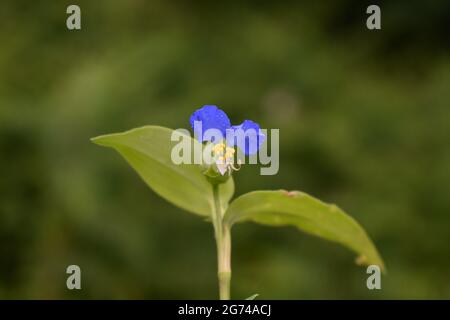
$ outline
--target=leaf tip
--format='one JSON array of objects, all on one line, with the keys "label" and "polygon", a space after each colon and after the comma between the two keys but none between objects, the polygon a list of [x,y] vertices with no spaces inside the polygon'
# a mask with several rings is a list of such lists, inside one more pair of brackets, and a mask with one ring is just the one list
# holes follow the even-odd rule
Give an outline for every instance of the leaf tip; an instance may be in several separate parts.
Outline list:
[{"label": "leaf tip", "polygon": [[378,266],[382,272],[382,273],[386,274],[386,271],[387,273],[383,260],[382,262],[381,258],[378,259],[380,260],[375,263],[370,261],[369,260],[366,255],[360,255],[356,257],[355,262],[358,266],[368,266],[373,264]]},{"label": "leaf tip", "polygon": [[98,136],[90,138],[90,141],[95,144],[97,145],[104,146],[109,146],[109,144],[107,142],[107,135],[101,135],[99,136]]},{"label": "leaf tip", "polygon": [[368,260],[366,256],[364,255],[360,255],[355,258],[355,263],[359,266],[363,266],[368,264]]}]

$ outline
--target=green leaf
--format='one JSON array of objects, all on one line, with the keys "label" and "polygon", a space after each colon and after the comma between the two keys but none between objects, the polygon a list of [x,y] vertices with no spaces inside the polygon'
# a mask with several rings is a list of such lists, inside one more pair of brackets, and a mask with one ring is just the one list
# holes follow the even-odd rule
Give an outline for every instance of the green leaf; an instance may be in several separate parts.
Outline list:
[{"label": "green leaf", "polygon": [[[145,182],[152,189],[160,196],[179,207],[193,213],[204,216],[210,216],[214,206],[212,186],[203,174],[200,165],[194,164],[176,164],[172,162],[171,157],[172,148],[179,141],[171,141],[172,129],[156,126],[146,126],[119,133],[104,135],[91,139],[95,144],[113,148],[120,153]],[[234,192],[234,184],[231,177],[226,183],[220,185],[219,189],[224,212]],[[194,144],[201,144],[190,137],[186,136],[192,144],[191,150],[194,150]]]},{"label": "green leaf", "polygon": [[284,190],[277,191],[256,191],[245,194],[234,200],[230,205],[224,217],[225,221],[231,225],[237,222],[250,221],[272,226],[277,226],[292,225],[307,233],[332,241],[337,242],[355,251],[359,256],[357,263],[368,265],[373,264],[377,265],[384,271],[384,264],[374,245],[362,227],[352,218],[335,205],[331,204],[327,204],[313,197],[299,191],[288,192]]},{"label": "green leaf", "polygon": [[254,294],[245,299],[246,300],[255,300],[256,297],[260,295],[258,294]]}]

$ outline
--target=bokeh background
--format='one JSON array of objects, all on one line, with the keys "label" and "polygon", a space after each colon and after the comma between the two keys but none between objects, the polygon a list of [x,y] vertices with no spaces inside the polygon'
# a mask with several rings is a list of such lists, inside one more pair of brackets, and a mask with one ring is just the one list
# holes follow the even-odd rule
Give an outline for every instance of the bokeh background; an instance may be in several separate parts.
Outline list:
[{"label": "bokeh background", "polygon": [[[280,172],[274,176],[260,176],[258,167],[248,166],[235,175],[236,196],[255,189],[298,189],[344,208],[364,226],[384,257],[389,272],[382,277],[382,290],[367,290],[365,269],[355,265],[353,253],[337,245],[298,232],[295,228],[270,228],[248,223],[233,228],[233,268],[232,297],[241,299],[258,292],[263,299],[417,299],[450,299],[450,70],[450,1],[388,1],[381,3],[382,31],[368,31],[365,25],[367,4],[363,1],[241,1],[234,3],[211,1],[186,2],[129,0],[115,1],[8,1],[0,3],[0,298],[83,299],[115,298],[160,299],[212,299],[217,297],[215,249],[212,226],[195,216],[182,211],[155,195],[116,152],[93,145],[88,138],[101,134],[122,131],[149,123],[176,128],[189,128],[189,115],[203,104],[215,104],[223,108],[236,124],[247,118],[257,121],[265,128],[280,128]],[[82,31],[66,30],[66,6],[78,3],[82,12]],[[78,264],[82,271],[82,291],[66,289],[67,265]]]}]

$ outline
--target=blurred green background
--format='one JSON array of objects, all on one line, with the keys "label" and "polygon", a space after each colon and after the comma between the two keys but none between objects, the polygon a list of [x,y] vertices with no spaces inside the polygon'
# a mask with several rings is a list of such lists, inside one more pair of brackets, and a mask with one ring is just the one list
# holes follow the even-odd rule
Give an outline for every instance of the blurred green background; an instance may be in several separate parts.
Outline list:
[{"label": "blurred green background", "polygon": [[[235,175],[236,196],[255,189],[297,189],[341,206],[364,226],[384,257],[389,272],[382,279],[382,290],[367,290],[365,269],[355,266],[353,253],[337,245],[298,232],[295,228],[272,228],[246,223],[233,228],[232,297],[243,298],[258,292],[263,299],[357,298],[362,299],[450,298],[450,104],[449,0],[382,2],[382,31],[368,31],[366,25],[366,1],[267,1],[230,3],[213,1],[186,2],[129,0],[115,1],[8,1],[0,3],[0,298],[136,298],[140,299],[217,298],[216,257],[212,225],[176,208],[151,192],[117,153],[91,144],[88,138],[101,134],[122,131],[149,123],[176,128],[189,128],[189,115],[203,104],[215,104],[224,109],[235,123],[252,118],[266,128],[280,128],[280,172],[274,176],[259,176],[259,168],[250,165]],[[66,6],[78,3],[82,13],[82,31],[66,30]],[[82,291],[66,289],[67,265],[78,264],[82,271]]]}]

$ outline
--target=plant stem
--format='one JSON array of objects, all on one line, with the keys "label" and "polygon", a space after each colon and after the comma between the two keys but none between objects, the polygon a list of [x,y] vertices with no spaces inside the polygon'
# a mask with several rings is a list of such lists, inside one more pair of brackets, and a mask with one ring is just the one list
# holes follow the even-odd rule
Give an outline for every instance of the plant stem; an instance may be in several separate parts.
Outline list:
[{"label": "plant stem", "polygon": [[230,264],[231,256],[231,240],[230,229],[228,225],[223,223],[223,214],[221,208],[219,189],[219,184],[213,184],[214,208],[215,213],[213,217],[213,221],[215,232],[216,243],[217,247],[218,269],[219,290],[220,300],[229,300],[230,298],[231,262]]}]

